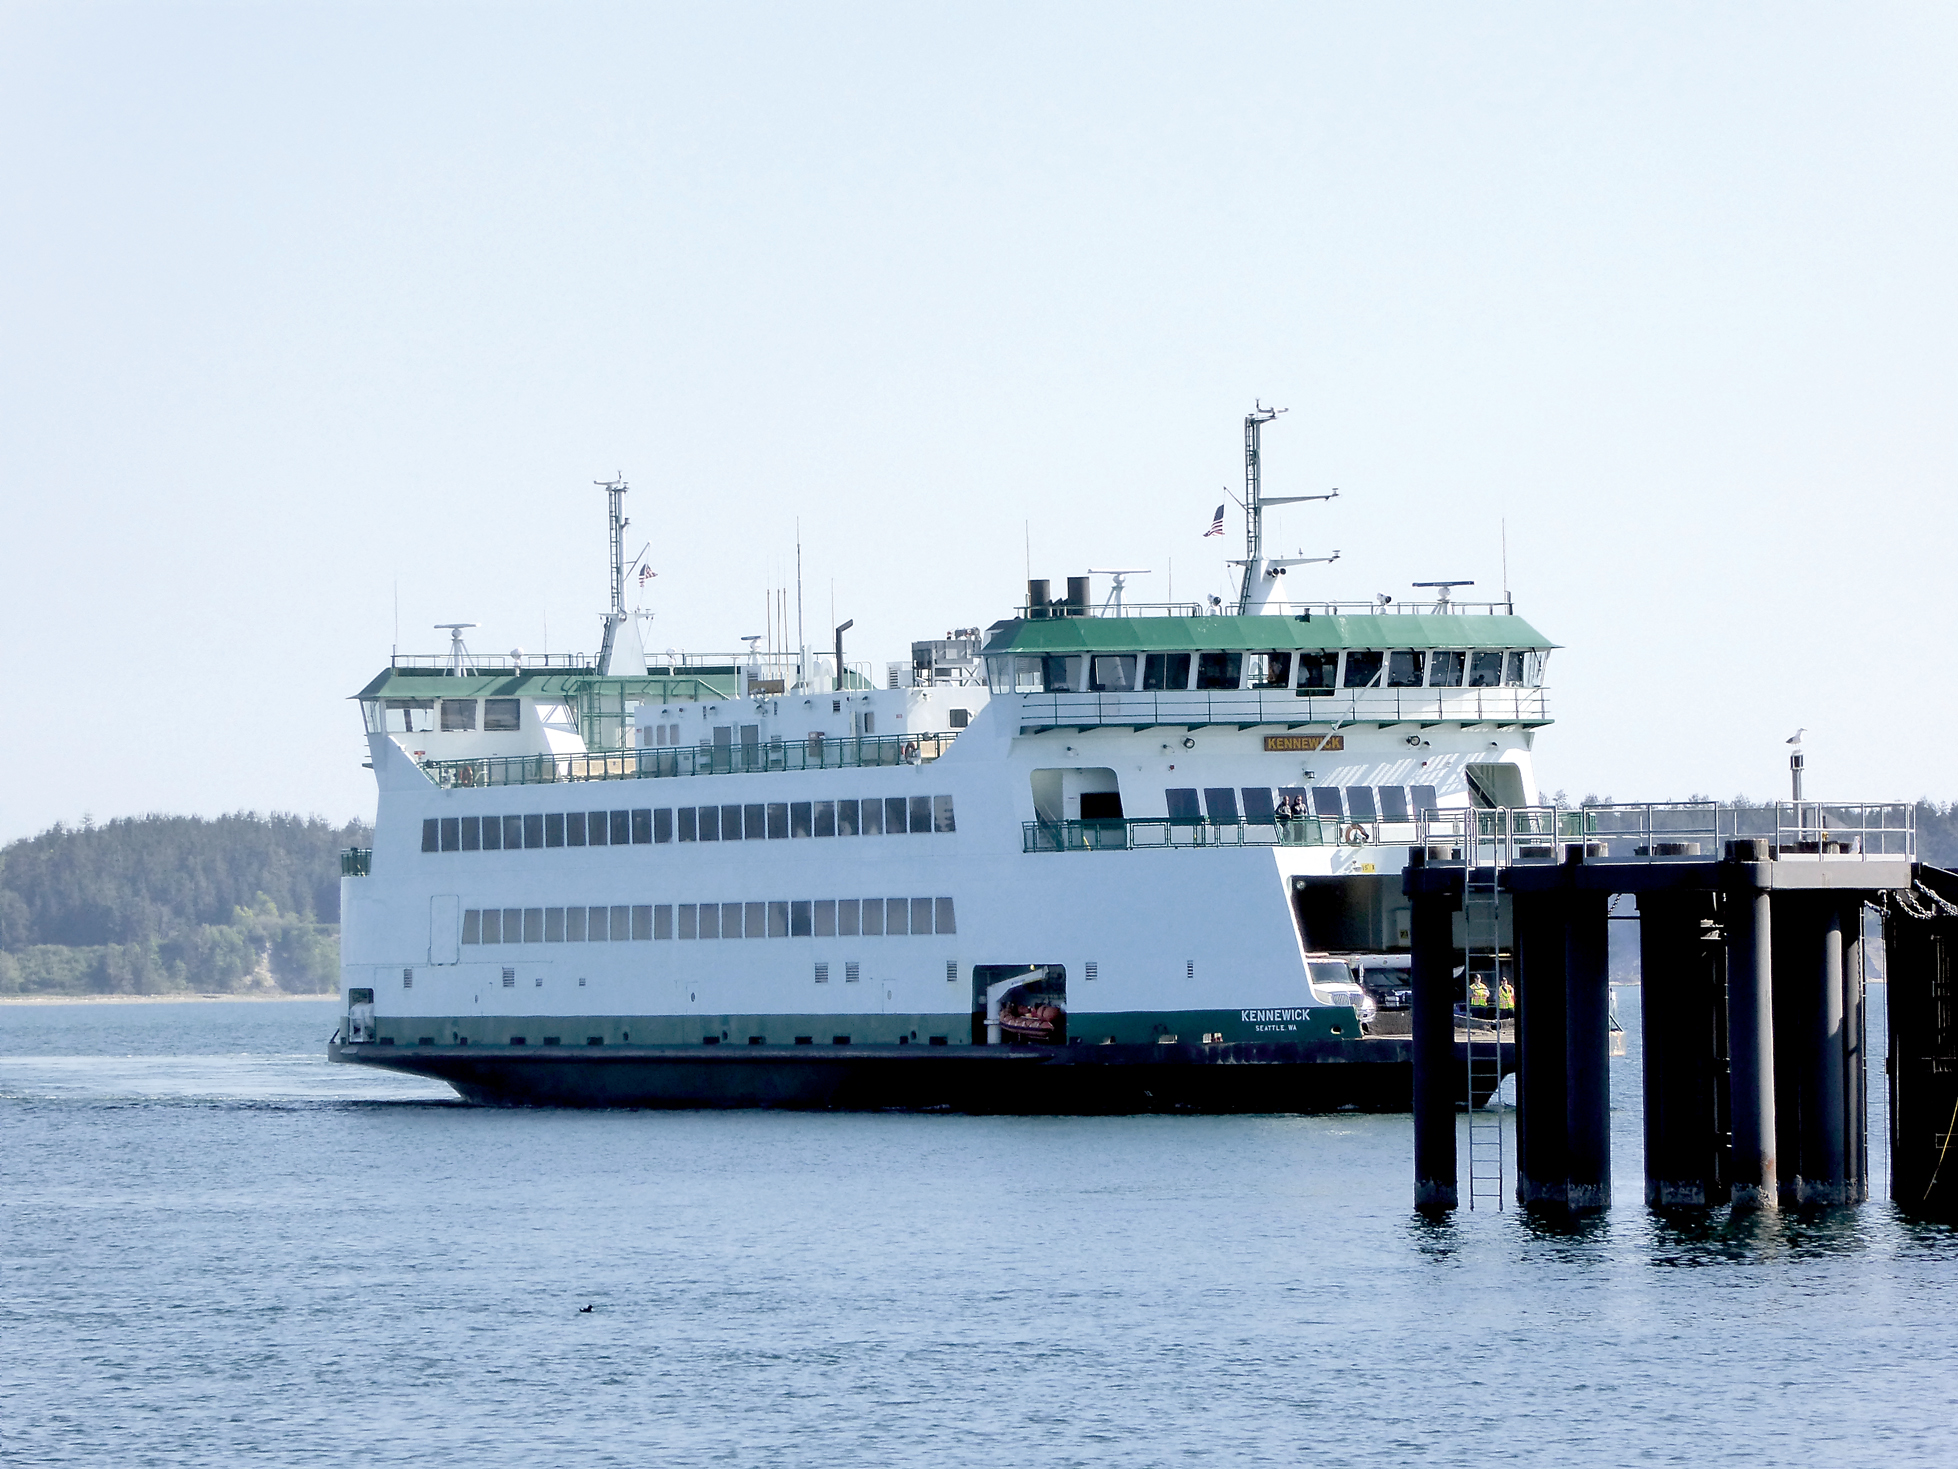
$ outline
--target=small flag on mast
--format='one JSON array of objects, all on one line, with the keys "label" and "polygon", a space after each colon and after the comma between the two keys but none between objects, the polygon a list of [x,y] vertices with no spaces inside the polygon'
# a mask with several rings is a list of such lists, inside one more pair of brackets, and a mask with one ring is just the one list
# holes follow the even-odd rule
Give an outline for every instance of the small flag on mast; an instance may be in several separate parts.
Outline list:
[{"label": "small flag on mast", "polygon": [[650,567],[642,566],[640,570],[638,579],[640,587],[643,588],[646,582],[657,575]]},{"label": "small flag on mast", "polygon": [[1221,504],[1216,509],[1210,528],[1203,534],[1206,538],[1210,536],[1222,535],[1224,531],[1224,525],[1225,505]]}]

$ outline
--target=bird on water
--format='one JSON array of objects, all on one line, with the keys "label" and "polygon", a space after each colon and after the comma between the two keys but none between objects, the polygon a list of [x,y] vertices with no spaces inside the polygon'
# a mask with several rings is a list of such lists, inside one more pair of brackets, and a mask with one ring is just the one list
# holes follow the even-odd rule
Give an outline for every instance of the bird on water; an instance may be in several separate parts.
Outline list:
[{"label": "bird on water", "polygon": [[579,1315],[593,1312],[593,1304],[587,1304],[579,1308]]}]

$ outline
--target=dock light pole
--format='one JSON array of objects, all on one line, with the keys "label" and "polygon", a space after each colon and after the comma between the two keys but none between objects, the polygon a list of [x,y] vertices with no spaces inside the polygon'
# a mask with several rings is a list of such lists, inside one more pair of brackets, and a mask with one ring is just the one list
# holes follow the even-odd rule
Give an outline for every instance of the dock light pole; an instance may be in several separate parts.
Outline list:
[{"label": "dock light pole", "polygon": [[850,619],[834,629],[835,672],[834,689],[840,693],[844,688],[843,634],[854,626],[854,620]]}]

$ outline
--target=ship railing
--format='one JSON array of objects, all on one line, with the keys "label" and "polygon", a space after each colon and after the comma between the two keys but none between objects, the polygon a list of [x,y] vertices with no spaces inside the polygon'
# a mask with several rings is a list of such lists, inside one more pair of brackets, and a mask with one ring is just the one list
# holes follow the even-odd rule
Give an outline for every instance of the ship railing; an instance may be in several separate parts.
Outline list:
[{"label": "ship railing", "polygon": [[1770,841],[1778,859],[1911,858],[1916,852],[1915,808],[1908,803],[1776,803],[1752,806],[1705,802],[1596,804],[1573,808],[1542,806],[1422,812],[1416,841],[1430,862],[1460,862],[1478,866],[1561,861],[1570,848],[1580,847],[1586,861],[1704,861],[1724,858],[1727,841],[1752,838]]},{"label": "ship railing", "polygon": [[1545,688],[1496,687],[1449,689],[1418,688],[1351,690],[1244,690],[1019,694],[1021,730],[1125,724],[1133,726],[1278,725],[1293,727],[1352,724],[1479,724],[1534,727],[1551,722]]},{"label": "ship railing", "polygon": [[353,847],[344,849],[340,852],[340,871],[342,877],[366,877],[371,875],[372,849]]},{"label": "ship railing", "polygon": [[1267,821],[1212,821],[1200,819],[1123,819],[1023,822],[1023,852],[1114,851],[1173,848],[1179,849],[1312,846],[1331,845],[1339,839],[1339,824],[1310,817]]},{"label": "ship railing", "polygon": [[949,750],[957,731],[882,736],[810,737],[794,741],[774,740],[761,743],[640,748],[578,754],[550,754],[422,762],[421,769],[431,782],[444,789],[518,785],[912,765],[931,763]]},{"label": "ship railing", "polygon": [[[479,655],[471,653],[464,656],[462,670],[463,676],[480,676],[520,671],[555,670],[595,672],[598,664],[590,655]],[[452,671],[456,665],[455,654],[396,654],[390,660],[392,668]]]},{"label": "ship railing", "polygon": [[[1430,600],[1382,604],[1377,601],[1344,602],[1340,601],[1274,603],[1257,615],[1299,617],[1308,613],[1314,616],[1473,615],[1514,615],[1513,602],[1457,602],[1452,600],[1443,607]],[[1018,617],[1029,620],[1053,620],[1074,618],[1197,617],[1238,614],[1235,601],[1123,602],[1120,606],[1059,602],[1020,604],[1014,609]]]}]

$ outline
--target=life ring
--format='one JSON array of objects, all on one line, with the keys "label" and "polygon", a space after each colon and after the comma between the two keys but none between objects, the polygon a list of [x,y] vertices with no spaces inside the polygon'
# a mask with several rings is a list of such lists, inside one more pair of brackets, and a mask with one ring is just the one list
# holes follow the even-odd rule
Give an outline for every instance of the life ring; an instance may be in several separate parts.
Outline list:
[{"label": "life ring", "polygon": [[1355,822],[1346,826],[1341,833],[1341,839],[1345,844],[1354,845],[1362,845],[1367,841],[1368,837],[1367,829],[1359,823]]}]

